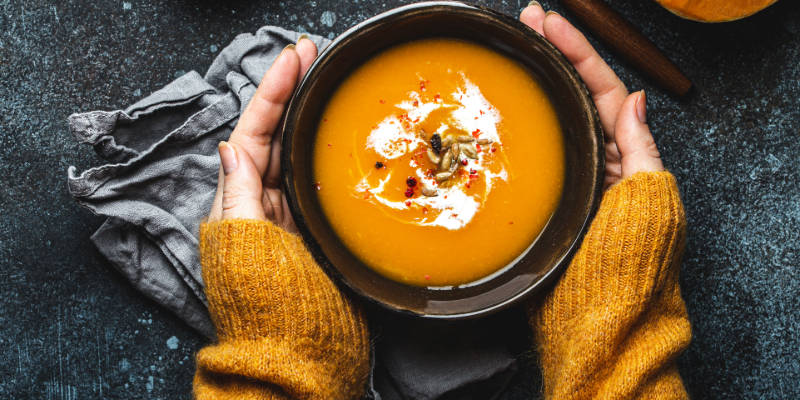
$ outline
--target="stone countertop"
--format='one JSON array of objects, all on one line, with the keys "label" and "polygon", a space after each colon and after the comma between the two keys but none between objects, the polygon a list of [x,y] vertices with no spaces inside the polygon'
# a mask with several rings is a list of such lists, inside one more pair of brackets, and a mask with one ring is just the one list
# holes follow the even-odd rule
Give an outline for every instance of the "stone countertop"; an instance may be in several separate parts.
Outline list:
[{"label": "stone countertop", "polygon": [[[0,397],[22,399],[190,398],[194,354],[206,342],[178,319],[137,292],[99,254],[87,239],[103,220],[76,206],[66,191],[66,169],[71,165],[83,168],[99,164],[91,148],[75,144],[68,131],[65,118],[73,112],[122,109],[192,69],[204,73],[219,51],[237,35],[271,24],[333,38],[357,22],[404,3],[393,1],[382,2],[157,0],[0,0],[0,265]],[[692,319],[694,337],[689,351],[680,358],[680,370],[694,399],[800,398],[800,185],[800,2],[783,0],[754,17],[727,24],[702,24],[677,18],[651,1],[608,1],[655,42],[697,83],[697,94],[686,100],[672,99],[589,36],[600,52],[631,90],[646,89],[649,102],[648,120],[667,167],[678,177],[688,215],[689,235],[681,276],[683,294]],[[528,345],[521,309],[507,312],[520,325],[521,370],[501,399],[538,398],[541,384],[536,365],[523,354]],[[515,16],[526,3],[518,1],[478,2]],[[543,0],[543,6],[575,20],[553,0]]]}]

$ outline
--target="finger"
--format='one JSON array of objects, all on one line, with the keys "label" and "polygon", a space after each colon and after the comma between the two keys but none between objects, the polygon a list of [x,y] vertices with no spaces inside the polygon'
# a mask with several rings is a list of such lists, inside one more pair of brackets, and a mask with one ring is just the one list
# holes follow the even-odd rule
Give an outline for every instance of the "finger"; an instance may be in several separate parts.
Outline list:
[{"label": "finger", "polygon": [[628,96],[628,92],[624,85],[613,71],[598,54],[584,36],[565,19],[556,13],[551,11],[546,14],[543,25],[546,38],[561,51],[564,55],[574,66],[586,85],[597,107],[603,129],[607,137],[613,140],[617,117],[619,108]]},{"label": "finger", "polygon": [[281,54],[265,74],[255,94],[242,114],[236,127],[231,135],[229,142],[238,144],[248,152],[254,163],[259,174],[263,175],[268,165],[270,152],[269,146],[276,128],[281,118],[286,105],[292,95],[295,88],[300,67],[300,60],[293,45],[289,45]]},{"label": "finger", "polygon": [[540,34],[544,36],[543,21],[544,23],[545,15],[543,8],[539,3],[535,1],[531,1],[525,9],[521,12],[520,17],[520,21],[524,23],[533,29]]},{"label": "finger", "polygon": [[273,135],[273,140],[270,147],[270,152],[271,152],[269,165],[264,175],[263,184],[265,188],[276,189],[281,188],[281,158],[280,153],[281,147],[282,131]]},{"label": "finger", "polygon": [[263,188],[262,205],[266,218],[280,225],[284,217],[284,209],[282,208],[281,197],[281,192],[279,189]]},{"label": "finger", "polygon": [[282,190],[281,194],[284,213],[284,218],[283,222],[281,226],[288,232],[293,233],[297,233],[299,232],[290,212],[289,211],[288,201],[286,196],[286,192]]},{"label": "finger", "polygon": [[622,179],[627,178],[638,172],[656,172],[665,170],[658,150],[646,121],[646,97],[643,90],[627,97],[620,110],[616,128],[616,141],[621,157]]},{"label": "finger", "polygon": [[[280,148],[282,132],[278,131],[273,136],[270,152],[269,162],[265,172],[263,182],[265,188],[280,188]],[[298,85],[317,55],[317,46],[310,40],[306,34],[302,34],[298,40],[296,48],[300,61],[300,73],[298,76]]]},{"label": "finger", "polygon": [[317,48],[313,41],[310,40],[306,34],[302,34],[298,40],[296,46],[296,50],[300,59],[300,71],[298,77],[298,83],[305,75],[307,71],[317,56],[318,52]]},{"label": "finger", "polygon": [[251,219],[264,220],[265,217],[261,201],[262,194],[261,183],[261,178],[252,159],[243,146],[233,143],[221,142],[219,146],[220,157],[224,175],[221,215],[221,219]]}]

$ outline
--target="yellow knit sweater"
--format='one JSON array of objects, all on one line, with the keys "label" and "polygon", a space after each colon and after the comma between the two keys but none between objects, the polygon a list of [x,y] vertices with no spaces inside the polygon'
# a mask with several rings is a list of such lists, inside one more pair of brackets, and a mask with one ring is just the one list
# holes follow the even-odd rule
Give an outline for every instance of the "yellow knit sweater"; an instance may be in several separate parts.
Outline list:
[{"label": "yellow knit sweater", "polygon": [[[676,358],[687,348],[691,335],[686,309],[679,290],[678,273],[685,237],[685,217],[673,175],[665,173],[640,173],[615,185],[605,194],[599,212],[571,264],[552,290],[531,300],[527,306],[544,374],[546,399],[688,399],[676,366]],[[369,342],[366,320],[358,305],[341,294],[311,258],[300,239],[266,221],[233,220],[204,224],[201,228],[201,257],[210,313],[217,329],[218,342],[198,352],[194,391],[197,399],[357,399],[361,394],[369,367]]]}]

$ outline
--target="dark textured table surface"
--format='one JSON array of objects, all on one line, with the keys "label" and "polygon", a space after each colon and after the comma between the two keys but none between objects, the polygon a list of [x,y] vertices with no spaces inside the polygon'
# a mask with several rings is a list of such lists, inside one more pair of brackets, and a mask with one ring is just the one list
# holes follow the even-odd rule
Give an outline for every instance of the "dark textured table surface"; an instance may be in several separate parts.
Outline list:
[{"label": "dark textured table surface", "polygon": [[[121,109],[192,69],[204,73],[216,55],[235,35],[272,24],[333,38],[357,22],[397,6],[399,2],[268,1],[156,0],[0,0],[0,359],[0,399],[189,398],[196,351],[206,342],[178,319],[135,291],[96,251],[87,239],[102,220],[75,206],[66,191],[66,171],[69,164],[84,168],[98,164],[91,148],[80,146],[71,139],[65,121],[72,112]],[[669,97],[600,45],[598,49],[631,90],[647,89],[649,104],[648,120],[667,166],[678,177],[688,215],[689,237],[681,272],[682,290],[694,325],[691,349],[680,359],[680,370],[694,399],[800,399],[800,392],[800,140],[800,1],[784,0],[753,17],[733,23],[708,25],[682,20],[650,1],[617,0],[610,2],[673,58],[697,84],[697,94],[683,101]],[[535,362],[520,351],[521,370],[502,399],[539,397],[540,383]],[[480,2],[514,16],[524,7],[523,1]],[[544,8],[564,11],[554,0],[544,0]],[[526,350],[528,332],[520,332],[519,349]],[[506,318],[523,319],[521,310],[511,310]]]}]

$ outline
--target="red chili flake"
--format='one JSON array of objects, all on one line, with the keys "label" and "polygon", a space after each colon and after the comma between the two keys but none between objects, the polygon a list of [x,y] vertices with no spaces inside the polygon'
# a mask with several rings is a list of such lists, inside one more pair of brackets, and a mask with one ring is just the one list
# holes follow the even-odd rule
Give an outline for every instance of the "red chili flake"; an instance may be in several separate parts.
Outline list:
[{"label": "red chili flake", "polygon": [[468,189],[472,187],[471,186],[470,184],[466,184],[466,186]]},{"label": "red chili flake", "polygon": [[324,119],[323,122],[327,122],[327,119]]},{"label": "red chili flake", "polygon": [[513,225],[513,222],[509,222],[509,225]]},{"label": "red chili flake", "polygon": [[378,129],[377,128],[376,126],[372,126],[373,131],[374,129]]},{"label": "red chili flake", "polygon": [[434,101],[438,102],[441,101],[441,97],[440,94],[437,93],[434,97]]},{"label": "red chili flake", "polygon": [[426,280],[430,280],[431,279],[429,275],[424,275],[424,277]]},{"label": "red chili flake", "polygon": [[419,102],[415,100],[412,104],[413,107],[418,107],[419,103]]},{"label": "red chili flake", "polygon": [[428,209],[425,207],[423,207],[422,210],[423,214],[427,214],[428,213]]},{"label": "red chili flake", "polygon": [[486,114],[481,110],[479,110],[480,114],[482,115]]},{"label": "red chili flake", "polygon": [[364,199],[366,200],[370,198],[370,193],[368,189],[366,189],[364,195]]},{"label": "red chili flake", "polygon": [[316,190],[321,190],[321,186],[320,183],[316,183],[315,182],[314,187]]},{"label": "red chili flake", "polygon": [[410,201],[406,201],[405,204],[408,208],[409,207],[411,206],[411,202]]},{"label": "red chili flake", "polygon": [[404,139],[404,141],[408,144],[410,144],[412,141],[409,139]]},{"label": "red chili flake", "polygon": [[387,102],[384,100],[380,100],[378,101],[382,104],[385,104]]},{"label": "red chili flake", "polygon": [[410,125],[409,124],[405,124],[404,127],[406,130],[410,129]]},{"label": "red chili flake", "polygon": [[444,199],[447,199],[448,196],[446,195],[445,194]]},{"label": "red chili flake", "polygon": [[479,118],[477,117],[473,118],[476,120]]},{"label": "red chili flake", "polygon": [[414,193],[413,189],[409,188],[407,189],[406,189],[405,193],[404,193],[406,197],[411,197],[415,194]]},{"label": "red chili flake", "polygon": [[425,83],[426,82],[422,81],[420,83],[420,89],[421,91],[425,91],[426,89]]},{"label": "red chili flake", "polygon": [[464,99],[463,98],[463,95],[461,95],[459,99],[460,100]]},{"label": "red chili flake", "polygon": [[409,176],[406,181],[408,187],[411,188],[415,187],[417,184],[417,180],[413,176]]},{"label": "red chili flake", "polygon": [[418,118],[417,118],[412,122],[416,123],[420,121],[420,120],[419,116]]},{"label": "red chili flake", "polygon": [[333,144],[328,143],[330,144],[327,144],[328,148],[331,149],[332,145]]},{"label": "red chili flake", "polygon": [[465,158],[461,160],[462,165],[466,166],[467,164],[468,166],[468,160],[469,159]]},{"label": "red chili flake", "polygon": [[477,171],[473,169],[470,169],[470,175],[474,175],[477,174]]},{"label": "red chili flake", "polygon": [[477,151],[479,154],[482,150],[481,145],[476,145]]},{"label": "red chili flake", "polygon": [[494,107],[491,106],[489,106],[488,109],[490,110]]},{"label": "red chili flake", "polygon": [[497,149],[494,147],[492,147],[491,150],[491,152],[496,152]]},{"label": "red chili flake", "polygon": [[472,132],[472,136],[477,139],[481,133],[480,129],[476,129],[476,130]]},{"label": "red chili flake", "polygon": [[479,161],[478,160],[474,160],[475,165],[476,164],[479,164]]},{"label": "red chili flake", "polygon": [[350,153],[349,156],[350,159],[354,158],[353,157],[352,153]]},{"label": "red chili flake", "polygon": [[469,175],[470,180],[475,180],[479,178],[479,175],[475,174],[470,174],[472,175]]}]

